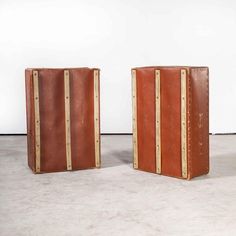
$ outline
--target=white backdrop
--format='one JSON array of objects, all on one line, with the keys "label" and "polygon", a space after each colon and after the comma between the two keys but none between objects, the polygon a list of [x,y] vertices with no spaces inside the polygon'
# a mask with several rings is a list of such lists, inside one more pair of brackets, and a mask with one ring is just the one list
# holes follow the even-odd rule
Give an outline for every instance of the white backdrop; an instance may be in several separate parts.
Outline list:
[{"label": "white backdrop", "polygon": [[101,68],[101,118],[102,132],[131,132],[131,89],[130,68],[135,66],[156,65],[205,65],[210,67],[210,131],[214,133],[227,132],[236,132],[236,0],[145,0],[68,0],[64,1],[56,0],[0,0],[0,133],[26,133],[25,110],[24,69],[28,67],[65,67],[88,66]]}]

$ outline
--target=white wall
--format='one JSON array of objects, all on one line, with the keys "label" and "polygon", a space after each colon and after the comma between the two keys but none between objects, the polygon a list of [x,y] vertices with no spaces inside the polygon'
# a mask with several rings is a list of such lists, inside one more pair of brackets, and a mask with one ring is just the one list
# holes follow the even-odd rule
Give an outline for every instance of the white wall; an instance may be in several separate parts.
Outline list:
[{"label": "white wall", "polygon": [[236,132],[236,1],[232,0],[175,0],[73,0],[62,1],[58,0],[0,0],[0,133],[22,133],[26,131],[24,77],[24,68],[29,67],[61,67],[92,66],[101,67],[101,92],[102,132],[131,132],[131,91],[130,68],[135,66],[154,65],[205,65],[210,67],[210,132]]}]

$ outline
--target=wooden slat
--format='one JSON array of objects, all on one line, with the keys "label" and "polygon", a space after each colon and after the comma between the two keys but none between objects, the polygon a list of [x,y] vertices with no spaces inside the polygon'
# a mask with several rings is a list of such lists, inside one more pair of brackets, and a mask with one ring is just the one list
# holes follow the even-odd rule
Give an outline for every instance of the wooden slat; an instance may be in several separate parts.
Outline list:
[{"label": "wooden slat", "polygon": [[69,70],[64,70],[64,88],[65,112],[65,124],[66,142],[66,156],[67,166],[67,170],[72,170],[71,150],[71,136],[70,119],[70,85],[69,74]]},{"label": "wooden slat", "polygon": [[100,167],[101,166],[100,151],[100,125],[99,116],[100,118],[99,109],[99,72],[98,70],[94,70],[94,121],[95,145],[95,163],[96,167]]},{"label": "wooden slat", "polygon": [[181,72],[181,152],[182,170],[182,176],[183,178],[187,178],[187,119],[186,121],[187,113],[187,94],[186,96],[187,88],[186,90],[187,82],[187,73],[185,69],[182,69]]},{"label": "wooden slat", "polygon": [[160,104],[161,100],[160,91],[160,70],[156,70],[155,73],[155,92],[156,96],[155,100],[156,110],[156,171],[159,175],[161,172],[161,112],[160,108],[161,110]]},{"label": "wooden slat", "polygon": [[136,170],[138,167],[138,146],[137,129],[137,91],[136,74],[136,70],[132,70],[132,96],[133,114],[133,166]]},{"label": "wooden slat", "polygon": [[40,121],[39,104],[39,86],[38,75],[38,71],[33,71],[33,79],[34,97],[34,103],[35,121],[35,156],[36,158],[35,169],[36,167],[35,172],[38,173],[40,172],[40,158],[41,160],[40,153]]}]

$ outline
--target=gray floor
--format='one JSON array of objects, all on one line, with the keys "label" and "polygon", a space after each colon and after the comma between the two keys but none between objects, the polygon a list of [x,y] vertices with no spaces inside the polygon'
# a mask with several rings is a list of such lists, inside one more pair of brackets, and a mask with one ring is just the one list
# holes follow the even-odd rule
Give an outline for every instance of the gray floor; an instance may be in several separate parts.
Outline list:
[{"label": "gray floor", "polygon": [[22,136],[0,136],[0,234],[5,236],[12,235],[54,235],[111,236],[115,235],[142,236],[172,235],[191,236],[197,235],[218,236],[236,235],[236,136],[211,136],[211,171],[209,175],[197,178],[191,181],[181,180],[133,170],[131,162],[132,158],[131,136],[102,136],[102,161],[103,165],[102,169],[38,175],[34,175],[28,168],[26,161],[26,138]]}]

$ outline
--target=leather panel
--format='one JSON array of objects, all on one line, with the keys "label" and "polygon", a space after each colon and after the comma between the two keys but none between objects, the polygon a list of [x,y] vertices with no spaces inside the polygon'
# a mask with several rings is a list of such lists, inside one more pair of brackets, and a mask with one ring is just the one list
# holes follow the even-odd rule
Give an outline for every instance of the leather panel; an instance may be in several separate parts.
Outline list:
[{"label": "leather panel", "polygon": [[208,83],[209,79],[208,67],[199,67],[175,66],[169,67],[147,67],[135,68],[137,77],[137,114],[138,148],[138,160],[139,162],[138,169],[156,173],[155,152],[155,69],[160,70],[161,88],[160,87],[161,97],[161,161],[162,163],[161,174],[175,177],[182,178],[181,137],[181,84],[180,77],[181,69],[187,69],[186,93],[187,97],[186,106],[186,123],[187,159],[187,179],[209,173],[209,95],[208,93],[209,87]]},{"label": "leather panel", "polygon": [[40,117],[40,131],[41,153],[41,171],[44,172],[61,171],[66,170],[67,166],[66,161],[66,153],[65,126],[65,112],[64,89],[64,71],[60,69],[51,70],[44,69],[39,71],[39,95]]},{"label": "leather panel", "polygon": [[[94,128],[94,80],[93,75],[95,69],[84,68],[54,69],[36,68],[39,75],[39,102],[40,124],[40,160],[41,164],[40,168],[41,172],[67,171],[66,154],[65,112],[64,83],[64,69],[69,70],[70,96],[70,119],[71,141],[71,148],[72,170],[90,168],[95,167],[95,151]],[[27,127],[28,157],[28,163],[30,168],[35,172],[35,145],[34,94],[32,73],[34,69],[26,69],[25,74],[26,93]]]},{"label": "leather panel", "polygon": [[71,122],[71,143],[72,163],[73,169],[83,169],[88,168],[95,167],[95,156],[94,117],[94,87],[93,70],[87,69],[75,70],[71,69],[70,72],[70,86],[71,104],[70,108]]},{"label": "leather panel", "polygon": [[137,89],[137,124],[138,146],[138,168],[142,170],[152,172],[156,172],[155,165],[156,167],[155,152],[155,94],[155,87],[154,70],[150,69],[151,70],[137,70],[136,75],[137,85],[136,83]]},{"label": "leather panel", "polygon": [[191,135],[190,139],[191,151],[190,153],[191,157],[191,161],[189,162],[190,166],[189,178],[192,178],[201,174],[207,174],[209,171],[209,120],[208,116],[209,112],[209,86],[208,77],[209,71],[208,73],[208,68],[193,68],[190,70],[191,76],[190,75],[191,102],[191,122],[190,120],[191,126]]},{"label": "leather panel", "polygon": [[165,175],[174,176],[182,176],[181,167],[181,108],[180,104],[181,104],[180,98],[181,94],[180,69],[176,68],[170,69],[161,70],[161,132],[161,146],[162,164],[162,168],[161,173]]}]

